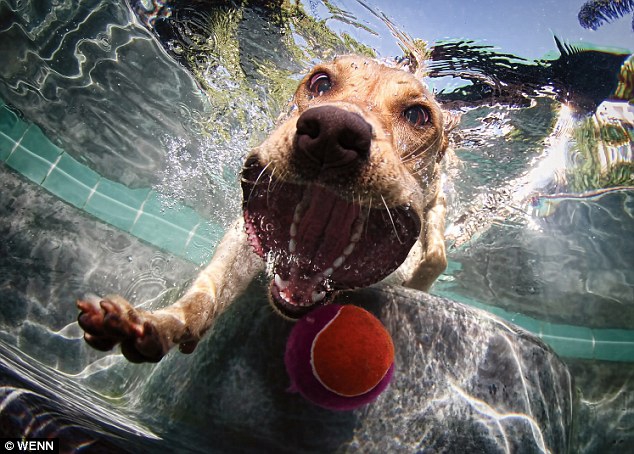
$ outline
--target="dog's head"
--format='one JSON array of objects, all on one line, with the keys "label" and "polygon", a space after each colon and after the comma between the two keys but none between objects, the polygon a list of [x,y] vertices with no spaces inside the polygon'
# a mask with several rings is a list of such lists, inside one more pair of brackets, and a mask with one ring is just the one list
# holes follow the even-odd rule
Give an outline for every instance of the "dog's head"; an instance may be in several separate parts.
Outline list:
[{"label": "dog's head", "polygon": [[411,73],[360,57],[344,56],[329,64],[318,65],[302,80],[294,96],[294,108],[264,143],[251,152],[242,171],[243,205],[247,234],[257,253],[267,260],[272,279],[270,290],[273,306],[284,316],[297,319],[317,304],[325,304],[336,290],[367,286],[379,281],[399,267],[421,234],[425,208],[438,195],[439,163],[447,146],[442,112],[429,91]]}]

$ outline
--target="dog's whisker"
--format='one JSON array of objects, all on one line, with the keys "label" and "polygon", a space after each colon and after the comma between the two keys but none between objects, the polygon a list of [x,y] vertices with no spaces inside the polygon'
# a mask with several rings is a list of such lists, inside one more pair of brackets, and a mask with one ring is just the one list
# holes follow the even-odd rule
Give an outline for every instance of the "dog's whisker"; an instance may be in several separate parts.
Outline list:
[{"label": "dog's whisker", "polygon": [[371,194],[370,197],[367,209],[367,213],[365,217],[364,224],[365,222],[364,230],[367,235],[367,233],[370,221],[370,214],[372,207],[373,200],[373,196]]},{"label": "dog's whisker", "polygon": [[442,136],[440,135],[436,135],[434,139],[428,146],[421,150],[417,150],[402,158],[402,162],[408,159],[415,154],[416,155],[420,155],[424,154],[429,150],[433,148],[436,148],[442,140]]},{"label": "dog's whisker", "polygon": [[400,157],[401,162],[404,163],[408,162],[408,161],[417,157],[425,153],[432,145],[433,144],[429,144],[425,149],[418,149],[412,150],[408,153]]},{"label": "dog's whisker", "polygon": [[[286,174],[286,172],[282,171],[275,179],[271,178],[271,182],[270,180],[267,190],[267,205],[269,201],[269,195],[274,194],[279,190],[278,187],[282,185],[284,181],[284,178]],[[278,170],[277,167],[273,170],[276,171]]]},{"label": "dog's whisker", "polygon": [[278,190],[278,186],[282,185],[285,180],[287,175],[290,172],[286,171],[282,171],[269,188],[270,191],[276,191]]},{"label": "dog's whisker", "polygon": [[[253,195],[253,193],[258,184],[260,180],[264,175],[268,167],[272,165],[272,162],[269,162],[263,167],[255,181],[247,198],[247,204],[251,199]],[[270,185],[270,180],[269,183]]]},{"label": "dog's whisker", "polygon": [[396,236],[400,244],[404,244],[400,237],[393,218],[389,208],[383,195],[381,195],[381,198],[385,207],[390,220]]},{"label": "dog's whisker", "polygon": [[406,164],[412,160],[417,158],[419,156],[425,154],[429,149],[436,148],[442,139],[441,135],[437,135],[434,139],[434,141],[428,145],[428,146],[421,150],[415,150],[401,157],[401,162]]},{"label": "dog's whisker", "polygon": [[[361,192],[353,191],[352,196],[353,201],[359,205],[360,209],[359,216],[362,216],[364,207],[362,201],[363,203],[363,197]],[[366,215],[364,216],[362,221],[363,223],[361,230],[367,231],[366,227],[369,222],[369,216],[371,208],[371,198],[367,209],[368,211]]]},{"label": "dog's whisker", "polygon": [[269,182],[268,182],[266,194],[267,194],[267,205],[269,205],[269,196],[272,192],[272,187],[273,189],[276,183],[276,178],[275,180],[274,175],[277,169],[274,165],[270,173]]},{"label": "dog's whisker", "polygon": [[267,193],[271,192],[274,188],[277,183],[277,178],[273,178],[277,170],[277,166],[273,166],[270,173],[270,176],[267,187]]},{"label": "dog's whisker", "polygon": [[434,164],[433,162],[427,162],[426,164],[420,167],[415,167],[412,172],[413,174],[418,175],[420,176],[428,171]]},{"label": "dog's whisker", "polygon": [[418,150],[412,151],[407,154],[400,157],[400,159],[402,163],[406,164],[417,158],[429,148],[429,147],[424,150]]},{"label": "dog's whisker", "polygon": [[[256,179],[253,184],[253,185],[257,185],[260,179],[262,178],[269,166],[273,165],[271,164],[273,163],[269,162],[261,169]],[[241,176],[241,181],[244,182],[250,182],[247,178],[246,180],[243,173]]]}]

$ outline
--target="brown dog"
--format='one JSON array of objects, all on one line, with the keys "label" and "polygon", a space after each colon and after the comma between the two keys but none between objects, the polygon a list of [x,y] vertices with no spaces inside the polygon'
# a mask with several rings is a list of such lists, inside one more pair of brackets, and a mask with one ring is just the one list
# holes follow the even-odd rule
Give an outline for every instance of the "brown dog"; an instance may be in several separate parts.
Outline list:
[{"label": "brown dog", "polygon": [[426,291],[446,266],[443,232],[445,205],[439,182],[439,164],[448,144],[442,112],[430,93],[410,72],[361,57],[343,56],[331,63],[317,66],[300,83],[294,97],[294,108],[267,140],[248,155],[242,173],[244,217],[229,230],[219,245],[211,262],[181,299],[169,307],[153,312],[137,310],[120,296],[78,301],[80,326],[85,330],[85,340],[96,349],[109,350],[121,342],[123,354],[132,362],[158,361],[176,344],[185,353],[192,352],[201,337],[219,315],[265,267],[271,278],[270,301],[279,314],[292,319],[299,318],[317,305],[328,303],[336,291],[368,286],[384,279]]}]

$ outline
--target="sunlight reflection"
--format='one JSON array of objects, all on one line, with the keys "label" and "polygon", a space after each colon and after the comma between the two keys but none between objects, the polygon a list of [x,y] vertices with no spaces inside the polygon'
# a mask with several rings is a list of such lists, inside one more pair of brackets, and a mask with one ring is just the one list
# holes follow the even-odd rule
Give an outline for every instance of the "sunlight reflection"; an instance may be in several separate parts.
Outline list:
[{"label": "sunlight reflection", "polygon": [[506,433],[500,423],[506,419],[518,419],[526,422],[530,426],[535,440],[542,453],[548,453],[550,452],[545,445],[542,432],[536,421],[531,417],[527,415],[519,413],[501,413],[497,411],[487,403],[468,394],[461,388],[454,383],[449,384],[454,392],[468,402],[473,409],[479,413],[494,420],[504,438],[506,452],[511,452],[511,448],[506,437]]}]

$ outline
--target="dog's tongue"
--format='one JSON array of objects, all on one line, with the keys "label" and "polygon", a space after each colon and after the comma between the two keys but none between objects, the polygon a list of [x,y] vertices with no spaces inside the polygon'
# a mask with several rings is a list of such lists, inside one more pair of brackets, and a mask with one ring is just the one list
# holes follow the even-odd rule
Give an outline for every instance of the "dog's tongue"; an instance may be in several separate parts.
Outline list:
[{"label": "dog's tongue", "polygon": [[[323,272],[333,265],[339,257],[343,257],[343,252],[351,243],[352,227],[359,214],[360,207],[344,200],[320,186],[313,186],[305,198],[296,210],[293,222],[295,227],[291,227],[291,235],[295,233],[294,238],[296,245],[296,252],[301,261],[306,260],[312,264],[312,268]],[[301,209],[308,198],[308,208],[301,214]]]},{"label": "dog's tongue", "polygon": [[271,287],[272,296],[295,306],[308,306],[322,301],[335,286],[347,288],[351,285],[338,279],[350,266],[343,266],[353,252],[360,237],[363,224],[360,206],[345,200],[326,188],[315,184],[300,187],[288,184],[282,184],[273,192],[249,191],[248,201],[245,205],[245,219],[251,243],[259,254],[274,260],[273,269],[274,278]]},{"label": "dog's tongue", "polygon": [[295,207],[289,231],[288,254],[288,260],[279,260],[275,267],[275,275],[271,290],[274,298],[280,298],[286,302],[300,307],[322,302],[329,290],[331,277],[336,277],[340,268],[354,249],[354,241],[358,241],[360,234],[353,231],[360,231],[360,207],[353,203],[347,202],[321,186],[313,185],[306,188],[301,200]]}]

